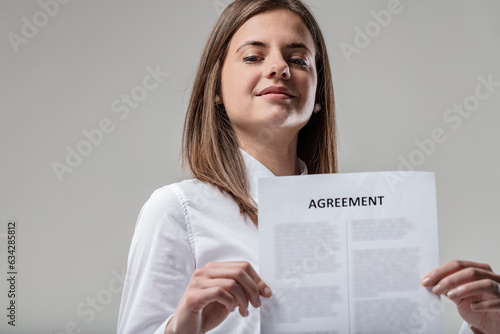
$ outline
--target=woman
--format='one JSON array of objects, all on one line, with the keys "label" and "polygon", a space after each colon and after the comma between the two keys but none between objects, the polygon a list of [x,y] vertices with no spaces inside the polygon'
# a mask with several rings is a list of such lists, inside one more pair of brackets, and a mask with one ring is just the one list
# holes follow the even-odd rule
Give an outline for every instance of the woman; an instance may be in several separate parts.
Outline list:
[{"label": "woman", "polygon": [[[257,180],[262,177],[316,173],[333,173],[337,171],[333,90],[328,57],[322,34],[313,16],[301,2],[296,0],[235,0],[221,15],[207,42],[200,63],[187,113],[184,134],[184,159],[196,178],[164,187],[155,191],[141,211],[132,243],[118,326],[118,333],[204,333],[210,330],[214,333],[260,333],[259,298],[272,296],[271,288],[258,276]],[[428,275],[425,284],[435,286],[442,285],[454,275],[462,275],[454,266],[446,265]],[[464,309],[463,317],[480,330],[488,330],[487,321],[468,317],[473,311]],[[491,270],[481,271],[492,282],[500,282]],[[465,263],[464,267],[471,268],[478,264]],[[498,313],[485,313],[493,317]]]}]

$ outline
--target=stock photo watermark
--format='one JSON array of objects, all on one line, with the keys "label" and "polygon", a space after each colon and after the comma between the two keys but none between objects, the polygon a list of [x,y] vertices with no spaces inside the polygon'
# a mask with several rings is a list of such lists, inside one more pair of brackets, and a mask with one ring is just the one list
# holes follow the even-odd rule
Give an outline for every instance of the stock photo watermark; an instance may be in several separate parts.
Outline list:
[{"label": "stock photo watermark", "polygon": [[410,332],[402,332],[399,334],[404,334],[425,333],[428,327],[429,323],[433,323],[441,316],[442,312],[442,308],[440,300],[436,298],[429,303],[427,307],[423,307],[421,306],[411,313],[408,319],[408,323],[413,330]]},{"label": "stock photo watermark", "polygon": [[455,103],[443,112],[442,119],[447,127],[437,127],[431,130],[429,136],[422,139],[415,139],[414,143],[416,147],[407,156],[399,155],[398,160],[399,164],[398,168],[398,172],[388,174],[387,181],[393,191],[397,184],[403,182],[409,174],[407,172],[415,171],[417,167],[423,165],[427,159],[437,151],[439,145],[445,143],[449,138],[449,132],[459,130],[466,119],[468,119],[476,112],[480,109],[481,103],[491,98],[497,91],[500,86],[500,82],[496,80],[491,73],[486,76],[480,76],[476,78],[478,82],[475,88],[471,94],[466,96],[460,103]]},{"label": "stock photo watermark", "polygon": [[[370,13],[372,20],[368,21],[361,29],[358,25],[353,28],[354,32],[353,41],[349,43],[345,41],[341,42],[339,46],[348,64],[352,63],[352,57],[359,54],[372,43],[372,41],[380,35],[384,29],[388,27],[392,23],[395,16],[399,14],[404,10],[404,6],[402,5],[400,0],[389,0],[385,9],[377,10],[371,10]],[[407,0],[411,2],[412,0]]]},{"label": "stock photo watermark", "polygon": [[312,251],[309,256],[303,258],[282,273],[281,278],[285,285],[281,288],[273,289],[273,295],[268,299],[263,300],[259,312],[253,312],[247,319],[247,325],[241,334],[254,333],[256,327],[260,326],[262,317],[270,318],[280,316],[282,312],[281,309],[286,308],[287,303],[292,299],[287,293],[292,293],[304,288],[304,281],[319,271],[322,265],[323,267],[326,261],[334,259],[336,252],[339,248],[334,232],[330,237],[325,236],[314,238]]},{"label": "stock photo watermark", "polygon": [[19,294],[18,289],[18,276],[17,255],[18,251],[17,246],[18,235],[17,234],[18,222],[15,220],[8,220],[7,225],[6,234],[0,234],[0,241],[5,240],[6,244],[5,248],[6,252],[7,264],[6,271],[7,291],[6,295],[8,299],[7,298],[6,316],[8,325],[14,327],[16,326],[17,316],[17,295]]},{"label": "stock photo watermark", "polygon": [[419,307],[410,314],[407,320],[408,324],[414,329],[410,332],[406,331],[398,333],[401,334],[416,334],[420,333],[424,334],[428,329],[430,324],[436,321],[441,318],[444,313],[449,309],[455,309],[447,306],[456,305],[450,299],[446,298],[435,298],[430,301],[428,305],[424,307],[422,306]]},{"label": "stock photo watermark", "polygon": [[[73,172],[79,166],[83,163],[84,159],[88,156],[105,141],[106,136],[115,131],[117,123],[110,117],[103,117],[94,128],[81,130],[81,135],[82,139],[72,146],[67,144],[65,147],[65,159],[61,162],[55,160],[50,164],[59,182],[63,182],[65,174]],[[117,98],[111,102],[110,107],[111,112],[119,121],[123,121],[128,118],[132,110],[137,109],[141,103],[148,97],[148,94],[158,88],[168,76],[169,72],[164,72],[160,69],[160,65],[156,65],[154,69],[150,66],[145,67],[146,73],[142,79],[141,84],[134,86],[129,93],[123,93]]]},{"label": "stock photo watermark", "polygon": [[80,334],[84,332],[80,323],[91,324],[96,318],[107,306],[111,304],[115,297],[119,297],[123,289],[126,272],[126,268],[124,267],[119,271],[115,270],[111,270],[111,277],[104,288],[98,291],[95,295],[89,296],[83,301],[76,306],[76,314],[82,319],[75,321],[67,321],[64,325],[62,331],[50,332],[47,334]]},{"label": "stock photo watermark", "polygon": [[30,18],[23,16],[21,19],[21,27],[18,34],[11,31],[6,36],[15,54],[20,53],[20,46],[28,44],[30,40],[36,37],[41,29],[47,25],[51,20],[59,14],[62,7],[70,2],[72,0],[41,0],[37,2],[40,9],[33,14]]}]

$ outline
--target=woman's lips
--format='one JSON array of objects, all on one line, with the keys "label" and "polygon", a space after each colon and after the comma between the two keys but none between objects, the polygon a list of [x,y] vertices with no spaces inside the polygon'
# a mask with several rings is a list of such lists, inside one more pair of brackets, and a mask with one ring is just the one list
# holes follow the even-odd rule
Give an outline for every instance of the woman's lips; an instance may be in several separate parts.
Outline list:
[{"label": "woman's lips", "polygon": [[291,91],[284,87],[276,86],[271,86],[264,89],[258,93],[258,96],[260,96],[267,99],[276,100],[284,100],[293,98],[294,96]]},{"label": "woman's lips", "polygon": [[279,93],[267,93],[269,94],[261,95],[262,98],[274,100],[284,100],[291,99],[292,97],[285,94]]}]

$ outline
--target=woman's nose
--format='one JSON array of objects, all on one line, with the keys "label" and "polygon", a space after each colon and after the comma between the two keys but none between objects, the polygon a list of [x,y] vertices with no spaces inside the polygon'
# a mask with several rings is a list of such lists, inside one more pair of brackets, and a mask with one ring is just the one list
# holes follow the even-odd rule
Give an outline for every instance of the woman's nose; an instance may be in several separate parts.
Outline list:
[{"label": "woman's nose", "polygon": [[290,70],[289,65],[281,55],[277,55],[267,59],[269,59],[269,66],[266,70],[266,77],[269,78],[279,78],[286,79],[290,78]]}]

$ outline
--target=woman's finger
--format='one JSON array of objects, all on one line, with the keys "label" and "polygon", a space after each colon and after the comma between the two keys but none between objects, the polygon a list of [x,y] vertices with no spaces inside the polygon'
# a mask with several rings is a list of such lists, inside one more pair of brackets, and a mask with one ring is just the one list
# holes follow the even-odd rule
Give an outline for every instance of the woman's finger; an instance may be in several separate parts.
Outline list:
[{"label": "woman's finger", "polygon": [[500,278],[492,272],[480,268],[474,267],[468,267],[452,274],[442,279],[433,287],[432,292],[437,295],[443,294],[464,284],[481,280],[486,279],[496,282],[500,282]]},{"label": "woman's finger", "polygon": [[471,304],[471,306],[472,310],[480,312],[499,312],[500,310],[500,299],[494,299],[492,300],[488,300],[475,303]]},{"label": "woman's finger", "polygon": [[272,291],[265,281],[264,281],[261,279],[257,284],[261,293],[264,297],[268,298],[272,296]]},{"label": "woman's finger", "polygon": [[462,299],[470,297],[477,296],[485,294],[489,295],[500,300],[500,285],[499,283],[489,279],[483,279],[476,281],[472,282],[461,285],[448,291],[446,295],[451,299]]},{"label": "woman's finger", "polygon": [[243,261],[238,261],[240,262],[226,262],[220,263],[224,266],[232,267],[235,266],[239,266],[245,271],[246,271],[251,278],[257,285],[261,295],[265,297],[269,297],[272,295],[272,291],[268,285],[260,277],[251,265],[247,262]]},{"label": "woman's finger", "polygon": [[239,283],[232,279],[212,279],[210,280],[206,280],[206,284],[207,284],[206,288],[209,288],[213,286],[217,286],[221,287],[231,294],[235,301],[235,306],[239,306],[239,311],[242,316],[247,316],[249,313],[248,308],[249,300],[246,294],[243,290]]},{"label": "woman's finger", "polygon": [[208,274],[209,278],[213,279],[216,278],[231,278],[240,285],[247,297],[254,307],[258,307],[261,305],[259,296],[262,294],[266,297],[270,296],[268,289],[270,290],[266,283],[259,276],[248,262],[240,261],[242,262],[230,262],[207,264]]},{"label": "woman's finger", "polygon": [[230,293],[223,288],[219,286],[214,286],[204,289],[197,289],[187,293],[185,296],[184,301],[188,307],[191,311],[196,312],[202,311],[205,306],[211,303],[216,302],[225,306],[229,313],[235,310],[236,301]]},{"label": "woman's finger", "polygon": [[491,267],[487,264],[473,262],[469,261],[455,260],[447,263],[441,266],[436,268],[427,274],[422,280],[422,284],[427,287],[435,286],[439,282],[444,278],[468,268],[475,268],[480,269],[486,271],[492,272]]}]

